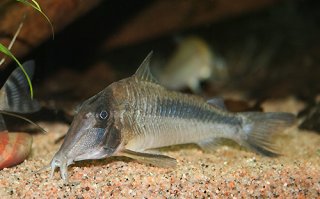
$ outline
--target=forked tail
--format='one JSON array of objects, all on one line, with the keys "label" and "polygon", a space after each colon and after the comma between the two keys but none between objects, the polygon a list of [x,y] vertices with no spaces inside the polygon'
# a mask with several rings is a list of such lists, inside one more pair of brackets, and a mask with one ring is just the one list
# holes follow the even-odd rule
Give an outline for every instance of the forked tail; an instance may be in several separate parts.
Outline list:
[{"label": "forked tail", "polygon": [[290,126],[294,123],[295,119],[294,115],[289,113],[275,112],[273,113],[250,112],[246,113],[241,113],[241,115],[245,117],[245,121],[243,125],[243,129],[244,133],[243,139],[241,139],[241,144],[251,149],[260,154],[268,156],[273,157],[278,155],[275,146],[271,141],[272,136],[273,134],[281,131]]}]

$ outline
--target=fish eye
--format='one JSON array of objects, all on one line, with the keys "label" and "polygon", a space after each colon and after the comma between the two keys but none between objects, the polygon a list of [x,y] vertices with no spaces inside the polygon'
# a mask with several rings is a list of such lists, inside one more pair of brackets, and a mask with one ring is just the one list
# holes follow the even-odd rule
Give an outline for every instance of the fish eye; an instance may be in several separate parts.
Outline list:
[{"label": "fish eye", "polygon": [[108,117],[108,112],[106,110],[102,110],[99,115],[100,119],[104,120],[105,119]]}]

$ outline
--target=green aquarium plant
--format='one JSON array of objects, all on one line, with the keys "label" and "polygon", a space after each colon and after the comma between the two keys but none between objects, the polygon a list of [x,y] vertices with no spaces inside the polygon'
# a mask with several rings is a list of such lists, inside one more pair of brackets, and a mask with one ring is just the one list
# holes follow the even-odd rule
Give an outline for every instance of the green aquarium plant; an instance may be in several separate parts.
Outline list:
[{"label": "green aquarium plant", "polygon": [[50,20],[47,15],[43,12],[38,2],[35,0],[27,1],[29,0],[15,0],[17,1],[29,6],[30,6],[36,10],[43,15],[43,16],[47,21],[50,25],[52,33],[53,38],[54,40],[54,29],[52,24]]},{"label": "green aquarium plant", "polygon": [[31,81],[28,75],[22,65],[19,61],[10,51],[10,50],[0,43],[0,51],[11,58],[12,59],[16,62],[23,72],[26,77],[30,88],[30,93],[32,99],[33,97],[33,89]]},{"label": "green aquarium plant", "polygon": [[[26,77],[28,83],[30,88],[30,95],[32,99],[33,97],[33,89],[31,81],[29,76],[28,75],[20,62],[10,51],[13,44],[22,27],[23,23],[21,23],[8,48],[4,46],[4,45],[0,43],[0,52],[1,52],[16,62],[23,72]],[[15,0],[22,3],[28,6],[30,6],[34,9],[41,13],[45,18],[50,25],[52,33],[53,38],[54,40],[54,29],[52,24],[50,20],[47,15],[43,12],[38,2],[35,0],[27,1],[29,0]],[[4,61],[4,59],[2,59],[0,63],[0,66]]]}]

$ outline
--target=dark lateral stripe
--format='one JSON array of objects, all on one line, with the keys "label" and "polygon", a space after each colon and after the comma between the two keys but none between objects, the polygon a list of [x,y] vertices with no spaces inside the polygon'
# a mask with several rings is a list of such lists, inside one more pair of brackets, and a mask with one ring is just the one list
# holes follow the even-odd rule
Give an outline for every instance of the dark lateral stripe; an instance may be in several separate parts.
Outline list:
[{"label": "dark lateral stripe", "polygon": [[162,99],[158,98],[156,104],[153,105],[158,106],[153,108],[157,109],[161,109],[162,110],[158,112],[156,112],[160,114],[157,116],[166,117],[176,118],[187,119],[194,119],[199,121],[208,122],[213,122],[230,124],[234,124],[235,125],[240,123],[239,119],[234,116],[226,116],[216,112],[213,111],[215,110],[206,109],[203,107],[194,105],[194,104],[183,103],[176,100],[168,99]]},{"label": "dark lateral stripe", "polygon": [[198,100],[186,95],[179,95],[174,93],[170,93],[164,92],[158,88],[143,87],[143,85],[139,86],[134,84],[128,86],[129,93],[129,97],[133,107],[133,114],[137,116],[137,109],[141,113],[139,117],[149,116],[153,117],[158,116],[156,117],[176,118],[190,120],[194,120],[204,122],[223,123],[221,124],[239,125],[241,122],[239,118],[231,114],[224,114],[212,107],[208,104],[201,104],[206,102]]}]

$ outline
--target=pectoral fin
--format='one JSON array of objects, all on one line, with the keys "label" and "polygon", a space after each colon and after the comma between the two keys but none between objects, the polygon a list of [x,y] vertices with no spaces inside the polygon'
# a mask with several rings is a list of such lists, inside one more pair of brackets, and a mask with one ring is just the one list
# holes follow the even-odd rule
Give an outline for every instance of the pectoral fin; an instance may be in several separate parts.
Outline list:
[{"label": "pectoral fin", "polygon": [[165,168],[171,167],[175,167],[177,163],[175,159],[167,156],[163,155],[156,154],[144,153],[133,151],[127,149],[123,149],[118,155],[125,156],[136,160],[142,163],[149,164],[160,167],[167,167]]}]

